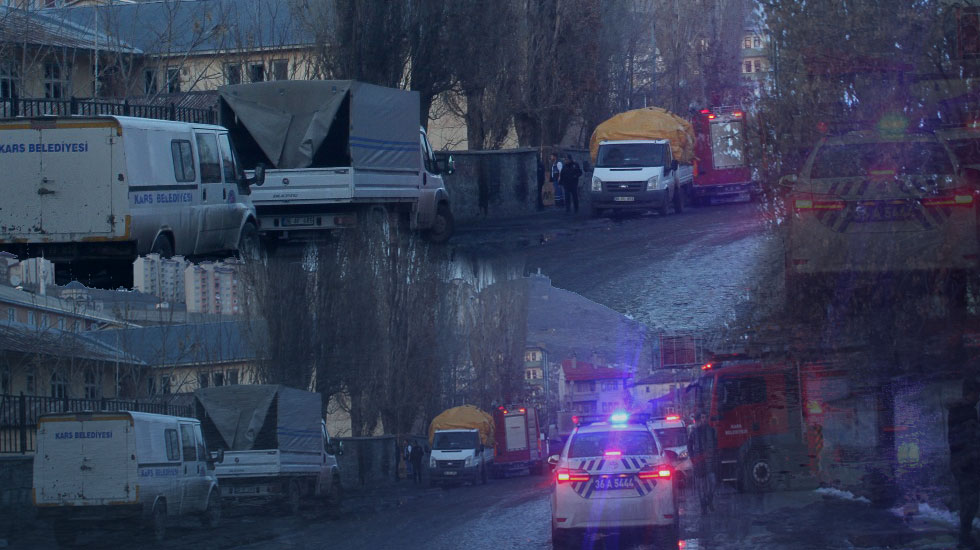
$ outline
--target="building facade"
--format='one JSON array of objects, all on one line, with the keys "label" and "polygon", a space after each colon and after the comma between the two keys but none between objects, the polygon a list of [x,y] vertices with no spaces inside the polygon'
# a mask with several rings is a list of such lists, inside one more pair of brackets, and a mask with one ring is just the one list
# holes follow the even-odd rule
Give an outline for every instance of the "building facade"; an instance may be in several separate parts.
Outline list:
[{"label": "building facade", "polygon": [[238,315],[244,313],[243,287],[240,281],[243,264],[237,260],[230,259],[220,262],[203,262],[199,264],[190,264],[185,268],[184,277],[185,300],[188,312],[228,315]]},{"label": "building facade", "polygon": [[134,273],[134,290],[159,297],[162,301],[173,304],[185,302],[186,298],[184,279],[186,269],[190,263],[183,257],[178,255],[171,258],[161,258],[159,254],[152,253],[135,259],[133,267]]},{"label": "building facade", "polygon": [[629,410],[632,405],[632,397],[630,391],[633,373],[628,370],[602,365],[580,362],[573,358],[562,361],[559,379],[559,399],[562,410],[580,414],[609,414],[618,410]]}]

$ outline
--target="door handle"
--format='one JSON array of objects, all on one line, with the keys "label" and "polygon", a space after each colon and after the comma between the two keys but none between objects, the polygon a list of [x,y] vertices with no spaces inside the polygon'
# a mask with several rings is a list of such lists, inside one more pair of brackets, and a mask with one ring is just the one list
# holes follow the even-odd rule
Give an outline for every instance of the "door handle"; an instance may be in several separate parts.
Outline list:
[{"label": "door handle", "polygon": [[202,190],[202,200],[207,200],[207,190],[206,188]]}]

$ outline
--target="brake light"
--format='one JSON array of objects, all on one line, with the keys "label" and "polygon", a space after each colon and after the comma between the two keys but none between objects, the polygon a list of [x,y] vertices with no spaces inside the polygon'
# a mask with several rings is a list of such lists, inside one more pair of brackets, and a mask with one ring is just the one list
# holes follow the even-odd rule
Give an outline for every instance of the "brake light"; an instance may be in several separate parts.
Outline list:
[{"label": "brake light", "polygon": [[577,416],[572,416],[573,425],[574,424],[578,424],[579,420],[579,417]]},{"label": "brake light", "polygon": [[662,465],[650,466],[641,469],[638,474],[639,479],[670,479],[672,475],[672,470],[670,466],[663,463]]},{"label": "brake light", "polygon": [[709,114],[711,113],[710,109],[701,109],[700,112],[700,114]]},{"label": "brake light", "polygon": [[701,368],[702,371],[712,370],[713,366],[711,362],[704,364]]},{"label": "brake light", "polygon": [[590,480],[590,476],[587,472],[580,470],[574,470],[563,468],[556,471],[556,479],[557,483],[562,483],[567,482],[571,483],[576,482],[586,482]]},{"label": "brake light", "polygon": [[521,413],[526,413],[526,409],[524,408],[520,408],[519,411]]},{"label": "brake light", "polygon": [[735,118],[739,118],[743,116],[743,112],[741,111],[734,111],[733,115],[734,115]]},{"label": "brake light", "polygon": [[710,120],[712,120],[716,118],[716,115],[712,114],[709,114],[707,118]]},{"label": "brake light", "polygon": [[508,410],[506,409],[501,409],[504,415],[508,414]]},{"label": "brake light", "polygon": [[843,210],[846,206],[846,202],[842,200],[822,200],[796,199],[794,205],[796,210]]},{"label": "brake light", "polygon": [[928,197],[920,199],[920,204],[926,207],[953,206],[968,207],[973,207],[974,197],[968,191],[957,189],[954,195],[939,197]]},{"label": "brake light", "polygon": [[680,416],[678,415],[670,415],[666,416],[666,418],[667,421],[678,421],[680,420]]},{"label": "brake light", "polygon": [[606,456],[621,456],[621,451],[617,451],[613,450],[614,451],[605,451],[604,454]]}]

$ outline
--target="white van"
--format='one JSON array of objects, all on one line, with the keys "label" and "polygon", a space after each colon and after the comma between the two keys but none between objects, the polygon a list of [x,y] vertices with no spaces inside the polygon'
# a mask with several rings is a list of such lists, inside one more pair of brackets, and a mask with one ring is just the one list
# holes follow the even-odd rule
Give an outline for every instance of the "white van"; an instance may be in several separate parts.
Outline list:
[{"label": "white van", "polygon": [[219,126],[118,116],[17,119],[0,121],[0,184],[5,196],[0,213],[0,249],[25,257],[42,255],[55,262],[119,259],[130,260],[154,251],[162,255],[210,255],[231,251],[253,251],[258,242],[255,210],[248,198],[250,183],[240,171],[227,130]]},{"label": "white van", "polygon": [[62,546],[73,544],[79,531],[105,521],[119,526],[120,521],[132,520],[134,527],[141,524],[150,527],[155,541],[163,540],[168,518],[190,515],[198,516],[206,527],[216,527],[220,518],[220,495],[213,462],[221,460],[221,453],[213,460],[208,452],[201,434],[200,423],[197,419],[136,412],[47,413],[40,417],[33,477],[33,498],[39,517],[53,520],[56,540]]}]

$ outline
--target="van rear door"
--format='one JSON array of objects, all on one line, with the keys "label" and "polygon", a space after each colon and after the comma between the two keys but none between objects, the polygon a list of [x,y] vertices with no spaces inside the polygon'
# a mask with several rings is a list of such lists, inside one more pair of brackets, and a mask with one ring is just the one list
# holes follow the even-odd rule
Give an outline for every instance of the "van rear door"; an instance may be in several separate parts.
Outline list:
[{"label": "van rear door", "polygon": [[124,220],[113,219],[112,191],[113,179],[113,154],[121,139],[117,134],[118,124],[111,120],[93,120],[89,121],[62,121],[46,125],[38,131],[40,177],[34,183],[33,195],[38,197],[40,210],[40,229],[49,234],[77,233],[87,236],[111,235],[115,223],[123,224]]}]

